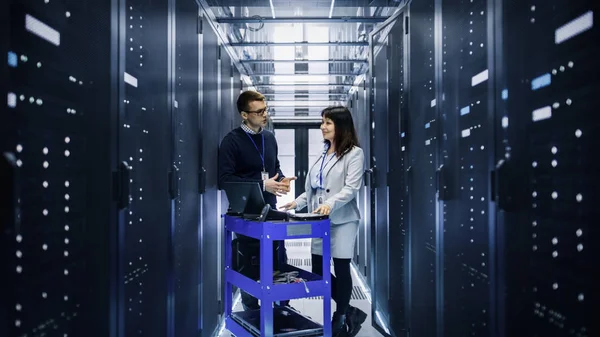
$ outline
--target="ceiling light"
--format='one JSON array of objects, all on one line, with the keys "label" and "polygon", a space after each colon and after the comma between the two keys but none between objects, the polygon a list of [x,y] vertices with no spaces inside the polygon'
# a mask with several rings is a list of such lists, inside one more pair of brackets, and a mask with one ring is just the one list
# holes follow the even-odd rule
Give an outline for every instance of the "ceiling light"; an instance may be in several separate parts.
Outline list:
[{"label": "ceiling light", "polygon": [[335,0],[332,0],[329,13],[329,17],[330,19],[332,18],[333,10],[335,2]]}]

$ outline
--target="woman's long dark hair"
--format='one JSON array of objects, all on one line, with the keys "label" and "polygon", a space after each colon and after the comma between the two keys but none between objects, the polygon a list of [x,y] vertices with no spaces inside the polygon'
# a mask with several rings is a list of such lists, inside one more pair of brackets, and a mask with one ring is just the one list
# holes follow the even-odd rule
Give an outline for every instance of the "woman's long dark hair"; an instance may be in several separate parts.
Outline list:
[{"label": "woman's long dark hair", "polygon": [[[336,155],[339,159],[348,152],[355,146],[360,147],[352,116],[348,108],[341,106],[333,106],[324,109],[321,114],[322,117],[327,118],[333,121],[335,128],[334,142],[336,145]],[[329,141],[325,140],[325,141],[330,147]]]}]

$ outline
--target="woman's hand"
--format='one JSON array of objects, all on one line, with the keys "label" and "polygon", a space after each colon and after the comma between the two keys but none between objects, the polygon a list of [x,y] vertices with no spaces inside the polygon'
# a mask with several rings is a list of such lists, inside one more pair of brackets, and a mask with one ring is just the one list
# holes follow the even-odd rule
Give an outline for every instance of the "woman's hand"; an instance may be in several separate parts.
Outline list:
[{"label": "woman's hand", "polygon": [[292,201],[280,207],[280,209],[285,210],[289,210],[296,209],[297,205],[295,201]]},{"label": "woman's hand", "polygon": [[331,210],[330,206],[324,204],[320,206],[315,210],[314,209],[313,213],[316,213],[324,215],[329,215],[331,211]]}]

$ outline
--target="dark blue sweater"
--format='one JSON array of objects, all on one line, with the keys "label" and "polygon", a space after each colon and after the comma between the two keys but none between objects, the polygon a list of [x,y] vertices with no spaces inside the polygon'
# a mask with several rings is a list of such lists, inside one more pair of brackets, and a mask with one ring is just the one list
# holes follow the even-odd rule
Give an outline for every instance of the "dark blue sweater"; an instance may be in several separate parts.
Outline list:
[{"label": "dark blue sweater", "polygon": [[[261,134],[248,135],[240,126],[227,134],[221,142],[219,153],[219,188],[223,189],[223,183],[228,182],[242,181],[251,182],[259,182],[262,188],[261,172],[263,169],[261,157],[262,151],[262,135],[264,135],[265,146],[264,149],[264,161],[265,167],[271,178],[277,173],[279,173],[277,180],[282,180],[284,176],[280,168],[280,164],[278,158],[278,149],[275,137],[273,133],[267,130],[263,130]],[[265,201],[274,208],[276,207],[276,195],[265,191],[263,194]],[[256,145],[256,148],[251,140],[248,136],[252,137]]]}]

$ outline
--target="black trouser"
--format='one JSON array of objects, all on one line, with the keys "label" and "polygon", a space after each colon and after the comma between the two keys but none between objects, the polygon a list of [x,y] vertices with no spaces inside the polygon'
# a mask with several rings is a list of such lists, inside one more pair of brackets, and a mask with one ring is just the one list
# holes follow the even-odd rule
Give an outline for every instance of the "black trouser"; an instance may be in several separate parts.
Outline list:
[{"label": "black trouser", "polygon": [[[336,311],[339,314],[345,314],[349,306],[353,285],[350,268],[351,259],[347,259],[333,258],[335,275],[331,275],[331,281],[332,287],[331,292],[332,298],[336,303]],[[323,256],[312,254],[312,272],[322,276],[323,266]]]},{"label": "black trouser", "polygon": [[[242,268],[240,273],[254,280],[260,280],[260,240],[248,237],[242,235],[238,235],[239,244],[237,250],[245,257],[244,266],[237,266]],[[287,264],[287,256],[284,241],[273,241],[273,264],[274,270],[278,270],[278,264]],[[242,304],[244,310],[252,310],[261,308],[257,299],[240,288]],[[278,253],[279,249],[283,250],[283,260],[278,260]],[[290,301],[281,301],[280,305],[287,305]]]}]

